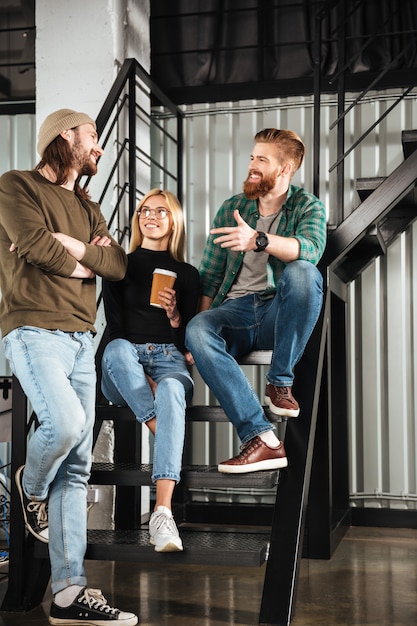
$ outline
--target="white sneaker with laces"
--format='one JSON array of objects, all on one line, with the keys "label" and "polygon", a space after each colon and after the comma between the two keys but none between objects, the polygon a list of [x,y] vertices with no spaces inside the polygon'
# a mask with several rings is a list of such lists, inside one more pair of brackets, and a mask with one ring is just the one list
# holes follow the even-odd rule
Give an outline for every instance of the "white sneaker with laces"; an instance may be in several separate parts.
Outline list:
[{"label": "white sneaker with laces", "polygon": [[152,513],[149,524],[150,543],[155,546],[155,551],[160,552],[164,552],[183,551],[183,546],[172,513],[169,508],[161,505]]}]

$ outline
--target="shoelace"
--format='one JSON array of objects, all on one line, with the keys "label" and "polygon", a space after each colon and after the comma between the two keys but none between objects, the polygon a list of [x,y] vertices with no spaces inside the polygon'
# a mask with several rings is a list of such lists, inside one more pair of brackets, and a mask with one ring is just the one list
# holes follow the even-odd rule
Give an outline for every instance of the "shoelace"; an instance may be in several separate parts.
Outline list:
[{"label": "shoelace", "polygon": [[48,526],[48,521],[47,502],[37,502],[31,501],[27,506],[27,510],[32,513],[35,513],[39,526],[42,530]]},{"label": "shoelace", "polygon": [[173,519],[162,513],[156,514],[155,525],[157,531],[161,531],[166,530],[170,534],[179,535]]},{"label": "shoelace", "polygon": [[277,387],[275,390],[276,396],[279,398],[284,398],[292,402],[293,402],[293,399],[290,394],[290,387]]},{"label": "shoelace", "polygon": [[103,612],[107,614],[116,615],[119,613],[119,610],[109,606],[106,599],[103,595],[100,589],[85,588],[83,595],[79,597],[78,601],[88,605],[90,609],[95,609]]},{"label": "shoelace", "polygon": [[243,456],[247,455],[254,449],[259,446],[260,439],[258,442],[258,438],[255,438],[246,443],[241,445],[240,447],[241,453],[240,451],[239,456]]}]

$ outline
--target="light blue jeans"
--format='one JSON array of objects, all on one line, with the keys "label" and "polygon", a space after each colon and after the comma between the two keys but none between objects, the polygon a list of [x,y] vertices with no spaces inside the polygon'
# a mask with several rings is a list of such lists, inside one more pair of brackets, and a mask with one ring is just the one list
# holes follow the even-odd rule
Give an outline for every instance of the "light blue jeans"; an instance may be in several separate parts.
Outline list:
[{"label": "light blue jeans", "polygon": [[[172,344],[136,344],[122,338],[113,340],[106,346],[102,360],[102,390],[107,399],[115,405],[129,406],[139,422],[145,422],[156,416],[156,425],[152,480],[167,479],[179,481],[181,468],[185,431],[185,412],[187,403],[191,401],[193,390],[193,381],[187,368],[183,354]],[[149,375],[157,384],[154,397],[145,374]]]},{"label": "light blue jeans", "polygon": [[253,350],[273,350],[271,365],[266,377],[269,383],[279,386],[292,386],[295,366],[301,357],[319,316],[323,298],[321,274],[315,266],[305,261],[295,261],[287,265],[278,283],[275,296],[264,300],[257,293],[227,300],[218,307],[200,313],[189,322],[186,331],[186,344],[203,379],[215,395],[229,419],[233,423],[242,442],[245,443],[256,436],[274,428],[266,418],[260,401],[234,357],[243,355]]},{"label": "light blue jeans", "polygon": [[86,585],[84,564],[87,536],[87,484],[90,474],[92,455],[92,435],[95,416],[95,394],[96,379],[93,340],[92,333],[68,332],[25,326],[11,331],[3,340],[6,356],[13,372],[19,380],[38,418],[39,425],[28,441],[26,462],[23,477],[23,488],[29,499],[48,500],[49,547],[53,595],[71,584]]}]

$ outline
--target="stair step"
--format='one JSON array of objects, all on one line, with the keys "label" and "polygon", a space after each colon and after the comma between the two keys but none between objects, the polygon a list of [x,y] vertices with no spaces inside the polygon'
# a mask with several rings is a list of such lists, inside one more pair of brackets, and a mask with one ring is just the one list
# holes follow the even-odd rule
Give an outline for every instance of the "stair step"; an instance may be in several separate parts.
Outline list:
[{"label": "stair step", "polygon": [[265,365],[269,366],[271,362],[273,350],[253,350],[253,351],[245,355],[236,358],[237,362],[241,365]]},{"label": "stair step", "polygon": [[269,535],[249,534],[243,533],[184,531],[180,530],[184,548],[183,552],[161,554],[154,551],[154,547],[149,544],[149,531],[144,529],[135,531],[129,530],[89,530],[86,558],[111,560],[144,561],[158,561],[169,558],[169,562],[208,565],[226,565],[259,566],[265,562],[267,555],[269,543]]},{"label": "stair step", "polygon": [[[217,405],[194,405],[187,408],[186,413],[186,421],[191,422],[227,422],[229,421],[222,408]],[[110,405],[104,405],[100,404],[96,406],[96,420],[118,420],[131,421],[135,420],[134,414],[129,407],[125,407]],[[263,408],[267,419],[273,423],[280,423],[288,420],[286,417],[277,416],[270,411],[269,407],[265,406]]]},{"label": "stair step", "polygon": [[217,472],[217,466],[187,466],[183,468],[184,475],[184,479],[188,488],[239,488],[268,489],[277,486],[279,474],[279,470],[268,470],[243,474],[228,474]]},{"label": "stair step", "polygon": [[371,177],[367,178],[358,178],[356,181],[356,189],[360,198],[362,202],[387,178],[385,177]]},{"label": "stair step", "polygon": [[[278,480],[279,470],[271,470],[238,475],[219,473],[216,466],[196,465],[184,467],[182,471],[182,479],[188,488],[243,488],[266,489],[276,487]],[[152,484],[151,479],[152,465],[146,464],[98,462],[92,465],[90,484],[129,486],[148,486]]]},{"label": "stair step", "polygon": [[[361,202],[367,199],[370,194],[383,182],[385,181],[387,177],[373,177],[371,178],[359,178],[356,182],[356,189],[360,198]],[[389,217],[399,211],[410,210],[417,211],[416,195],[415,186],[408,193],[404,195],[390,212],[387,217]],[[360,205],[359,207],[355,210],[360,210]]]},{"label": "stair step", "polygon": [[374,226],[369,228],[368,232],[363,236],[357,244],[348,251],[343,259],[334,270],[341,280],[347,283],[359,276],[367,266],[379,256],[386,253],[386,246],[380,230]]},{"label": "stair step", "polygon": [[[186,413],[186,421],[189,422],[230,422],[229,421],[222,408],[217,405],[194,405],[187,408]],[[266,405],[262,407],[268,420],[273,423],[280,423],[288,420],[286,417],[279,416],[272,413]]]},{"label": "stair step", "polygon": [[402,142],[404,158],[408,158],[417,148],[417,130],[403,130],[402,133]]},{"label": "stair step", "polygon": [[[133,530],[88,530],[87,541],[86,559],[124,561],[156,562],[190,564],[259,567],[266,561],[268,555],[270,534],[237,532],[235,528],[231,532],[217,531],[182,530],[180,526],[180,532],[184,547],[183,552],[167,553],[157,553],[149,542],[149,533],[147,529]],[[39,542],[35,542],[35,555],[41,558],[48,558],[48,546]]]},{"label": "stair step", "polygon": [[125,407],[105,404],[97,404],[96,407],[96,420],[114,420],[116,417],[118,421],[119,420],[130,421],[135,420],[135,416],[129,407]]},{"label": "stair step", "polygon": [[152,470],[152,465],[148,464],[122,463],[98,462],[92,464],[92,468],[89,483],[99,485],[134,486],[152,486],[151,476]]}]

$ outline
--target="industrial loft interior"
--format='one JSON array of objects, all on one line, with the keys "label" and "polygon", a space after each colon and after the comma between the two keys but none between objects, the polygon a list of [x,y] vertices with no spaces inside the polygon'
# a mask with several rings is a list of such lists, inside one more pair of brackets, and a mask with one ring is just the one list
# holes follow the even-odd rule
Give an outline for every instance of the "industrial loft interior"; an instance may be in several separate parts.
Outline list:
[{"label": "industrial loft interior", "polygon": [[[81,83],[88,106],[96,111],[97,133],[106,153],[93,180],[82,180],[100,203],[110,232],[127,250],[131,219],[140,199],[152,185],[173,190],[185,208],[188,262],[198,266],[211,220],[223,201],[242,190],[254,134],[262,128],[292,128],[304,138],[308,153],[296,181],[323,200],[327,213],[327,246],[319,264],[325,284],[322,312],[295,372],[294,393],[302,408],[300,418],[274,420],[277,435],[285,442],[289,468],[232,475],[219,474],[216,465],[225,452],[236,454],[240,445],[219,403],[192,367],[196,391],[186,414],[186,432],[181,480],[174,492],[173,512],[185,547],[182,553],[158,554],[149,543],[149,518],[156,496],[152,480],[152,439],[126,407],[110,405],[100,390],[101,358],[108,339],[100,282],[97,288],[96,366],[98,376],[92,471],[89,486],[86,569],[90,585],[103,590],[110,605],[137,614],[141,626],[404,626],[417,623],[417,352],[416,277],[417,197],[417,5],[415,0],[271,0],[140,0],[89,1],[5,0],[0,4],[0,175],[11,169],[32,169],[36,163],[36,129],[46,108],[66,106]],[[52,596],[48,547],[26,532],[14,472],[25,462],[26,444],[37,425],[37,417],[0,351],[0,626],[47,625]],[[263,396],[271,352],[258,350],[237,361],[259,396]]]}]

